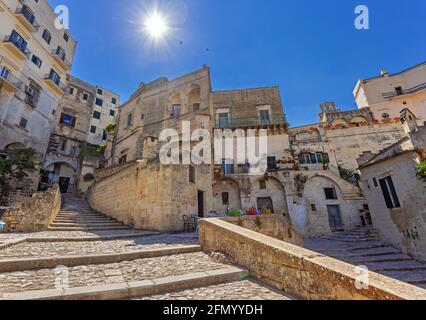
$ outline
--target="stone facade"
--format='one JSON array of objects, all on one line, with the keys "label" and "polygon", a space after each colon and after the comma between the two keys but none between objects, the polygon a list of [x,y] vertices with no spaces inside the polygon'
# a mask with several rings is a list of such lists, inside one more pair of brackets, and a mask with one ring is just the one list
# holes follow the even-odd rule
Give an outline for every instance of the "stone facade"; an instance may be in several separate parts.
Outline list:
[{"label": "stone facade", "polygon": [[56,186],[43,193],[35,193],[32,198],[30,198],[23,202],[15,204],[3,214],[2,219],[6,224],[7,230],[17,232],[35,232],[47,230],[50,224],[59,212],[61,205],[61,194],[58,186]]},{"label": "stone facade", "polygon": [[425,157],[426,143],[426,126],[418,127],[415,116],[407,109],[403,114],[404,127],[408,135],[397,143],[376,154],[366,153],[359,159],[362,176],[362,188],[370,206],[371,213],[374,224],[380,233],[382,239],[419,259],[426,261],[426,240],[424,236],[426,232],[426,184],[416,177],[416,168]]}]

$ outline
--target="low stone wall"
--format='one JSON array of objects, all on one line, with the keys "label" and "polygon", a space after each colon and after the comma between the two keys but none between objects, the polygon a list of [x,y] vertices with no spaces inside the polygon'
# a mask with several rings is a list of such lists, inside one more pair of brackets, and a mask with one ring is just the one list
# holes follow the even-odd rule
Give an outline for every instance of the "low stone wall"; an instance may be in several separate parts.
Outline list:
[{"label": "low stone wall", "polygon": [[221,220],[225,221],[241,227],[247,229],[269,236],[276,239],[297,245],[303,246],[303,239],[285,220],[283,215],[273,214],[271,215],[250,216],[236,217],[225,218]]},{"label": "low stone wall", "polygon": [[358,280],[363,280],[355,266],[322,255],[288,243],[266,236],[219,219],[206,219],[199,222],[200,244],[205,252],[221,252],[227,254],[233,258],[237,264],[248,269],[254,277],[265,282],[298,298],[313,300],[409,300],[426,299],[426,290],[383,276],[372,272],[368,272],[368,288],[359,290],[356,285]]},{"label": "low stone wall", "polygon": [[18,232],[35,232],[47,230],[48,227],[60,210],[61,204],[61,195],[59,187],[57,185],[43,193],[35,193],[32,198],[30,198],[23,202],[12,205],[4,214],[2,218],[6,225],[6,230]]}]

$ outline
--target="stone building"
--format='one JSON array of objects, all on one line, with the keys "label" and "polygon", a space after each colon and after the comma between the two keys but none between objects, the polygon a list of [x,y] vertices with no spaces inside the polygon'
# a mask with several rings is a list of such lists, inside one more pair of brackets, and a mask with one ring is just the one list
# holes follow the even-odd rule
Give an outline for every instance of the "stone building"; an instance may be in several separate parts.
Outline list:
[{"label": "stone building", "polygon": [[[65,94],[59,107],[55,117],[56,127],[51,137],[49,147],[43,165],[42,183],[50,185],[58,182],[62,193],[70,192],[80,194],[84,194],[90,184],[84,179],[85,175],[93,173],[99,166],[102,158],[93,153],[99,145],[106,144],[107,135],[104,130],[109,124],[115,125],[118,111],[119,96],[99,87],[87,83],[72,76],[68,76],[68,83]],[[103,96],[105,100],[98,97]]]},{"label": "stone building", "polygon": [[359,109],[369,107],[376,119],[398,119],[400,111],[408,107],[422,122],[426,120],[426,62],[424,62],[405,70],[391,75],[387,70],[382,70],[380,76],[375,77],[363,80],[359,80],[354,90],[354,95]]},{"label": "stone building", "polygon": [[426,157],[426,126],[418,126],[418,119],[410,110],[406,109],[401,114],[401,118],[406,135],[399,141],[375,154],[367,152],[359,158],[361,174],[361,186],[370,207],[371,215],[375,226],[384,240],[421,260],[426,261],[426,182],[416,178],[416,168]]},{"label": "stone building", "polygon": [[[55,118],[58,106],[64,93],[66,82],[66,76],[71,68],[75,50],[76,42],[67,30],[59,30],[55,28],[56,15],[46,0],[33,1],[1,0],[0,5],[0,129],[0,149],[6,149],[11,146],[25,148],[33,148],[39,155],[40,160],[46,152],[51,134],[55,126]],[[37,183],[28,189],[35,190]]]},{"label": "stone building", "polygon": [[[114,137],[110,137],[106,156],[111,159],[109,166],[96,172],[96,181],[90,191],[89,198],[94,208],[133,226],[164,231],[181,231],[183,227],[183,216],[195,214],[202,217],[209,213],[222,214],[229,210],[264,210],[284,215],[300,233],[306,236],[328,234],[333,231],[352,228],[362,223],[361,218],[365,203],[358,188],[342,179],[326,165],[300,170],[295,161],[283,108],[279,87],[257,88],[214,92],[211,88],[209,67],[204,68],[173,80],[162,78],[147,84],[143,83],[120,110],[118,127]],[[239,151],[234,139],[232,160],[218,153],[217,145],[211,142],[213,162],[200,165],[187,164],[167,165],[159,161],[159,152],[166,142],[158,140],[164,129],[175,129],[179,144],[183,150],[185,143],[182,121],[191,121],[191,130],[204,129],[211,133],[211,137],[219,130],[228,130],[233,134],[238,131],[244,136],[250,131],[259,137],[261,130],[267,130],[267,154],[263,155],[266,165],[263,171],[257,166],[244,161],[240,163],[235,155]],[[180,157],[185,155],[181,150]]]}]

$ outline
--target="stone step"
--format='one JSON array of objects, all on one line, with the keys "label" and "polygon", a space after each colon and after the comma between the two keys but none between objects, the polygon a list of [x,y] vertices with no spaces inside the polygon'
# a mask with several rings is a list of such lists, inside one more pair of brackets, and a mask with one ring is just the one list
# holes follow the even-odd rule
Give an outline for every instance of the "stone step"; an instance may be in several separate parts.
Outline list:
[{"label": "stone step", "polygon": [[360,243],[371,242],[376,241],[376,239],[371,237],[355,238],[347,237],[337,237],[329,236],[331,237],[326,237],[322,239],[333,241],[338,241],[348,243]]},{"label": "stone step", "polygon": [[130,230],[130,228],[126,226],[115,226],[113,227],[49,227],[48,230],[51,231],[98,231],[118,230]]},{"label": "stone step", "polygon": [[401,251],[396,249],[392,247],[384,247],[380,248],[376,248],[364,250],[360,250],[355,253],[353,252],[347,252],[331,253],[333,257],[345,259],[346,258],[355,258],[360,257],[358,258],[378,257],[378,258],[382,257],[384,258],[389,255],[396,255],[401,254]]},{"label": "stone step", "polygon": [[112,221],[113,222],[107,222],[89,223],[91,224],[85,223],[86,224],[80,223],[60,223],[54,222],[49,226],[52,227],[78,227],[83,228],[102,227],[112,227],[125,226],[121,223]]},{"label": "stone step", "polygon": [[105,218],[106,216],[99,214],[59,214],[54,218]]},{"label": "stone step", "polygon": [[396,262],[401,261],[413,261],[413,258],[409,256],[402,254],[390,254],[388,255],[381,255],[365,256],[361,256],[343,257],[344,260],[351,263],[356,264],[361,264],[369,262],[372,263]]},{"label": "stone step", "polygon": [[85,221],[115,221],[114,219],[104,216],[106,217],[97,217],[93,218],[87,217],[75,217],[69,218],[57,217],[53,220],[55,221],[60,222],[66,222]]},{"label": "stone step", "polygon": [[147,280],[127,282],[120,282],[109,284],[81,287],[65,289],[56,289],[32,291],[18,293],[4,294],[2,299],[9,300],[102,300],[129,299],[144,296],[168,293],[167,292],[184,290],[239,281],[248,278],[248,272],[243,269],[235,267],[229,267],[223,269],[175,275]]},{"label": "stone step", "polygon": [[410,271],[425,270],[426,272],[426,265],[420,263],[413,260],[403,261],[405,260],[401,261],[389,262],[371,262],[361,263],[367,267],[371,270],[376,272],[393,271]]},{"label": "stone step", "polygon": [[420,270],[415,272],[408,270],[410,271],[404,270],[394,270],[390,271],[381,271],[380,273],[386,276],[402,281],[417,285],[420,284],[426,284],[426,270]]}]

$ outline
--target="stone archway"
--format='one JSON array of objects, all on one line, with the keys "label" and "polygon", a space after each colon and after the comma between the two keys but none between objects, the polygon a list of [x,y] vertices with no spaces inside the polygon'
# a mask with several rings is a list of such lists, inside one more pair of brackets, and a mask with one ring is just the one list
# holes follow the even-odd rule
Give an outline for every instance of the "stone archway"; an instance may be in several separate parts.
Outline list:
[{"label": "stone archway", "polygon": [[[251,188],[251,202],[258,207],[259,199],[269,199],[272,201],[273,211],[276,214],[282,214],[288,216],[289,211],[287,201],[287,196],[286,192],[285,187],[281,181],[275,177],[271,176],[265,177],[260,177],[256,179]],[[262,208],[256,208],[260,210]]]},{"label": "stone archway", "polygon": [[61,188],[61,193],[70,193],[75,191],[75,185],[77,181],[77,169],[70,163],[66,161],[51,161],[46,163],[42,171],[40,180],[41,188],[55,184],[59,184],[60,190]]}]

